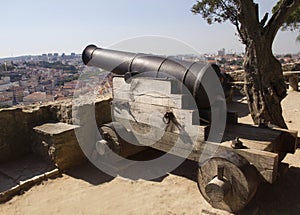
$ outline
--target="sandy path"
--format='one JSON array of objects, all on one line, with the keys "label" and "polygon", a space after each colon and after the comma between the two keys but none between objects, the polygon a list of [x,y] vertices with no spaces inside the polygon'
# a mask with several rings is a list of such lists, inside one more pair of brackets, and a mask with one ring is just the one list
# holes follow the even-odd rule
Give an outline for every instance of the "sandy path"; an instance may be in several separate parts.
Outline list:
[{"label": "sandy path", "polygon": [[[120,178],[113,179],[91,167],[87,165],[69,173],[71,176],[65,175],[64,177],[51,181],[46,182],[42,185],[36,186],[21,196],[16,197],[8,203],[0,206],[0,214],[92,214],[198,214],[205,208],[212,212],[217,210],[212,210],[208,204],[203,200],[194,181],[189,179],[194,177],[191,173],[191,169],[196,170],[197,167],[195,163],[185,162],[181,167],[176,170],[177,175],[171,174],[160,180],[156,181],[131,181]],[[79,174],[84,175],[84,178],[76,178]],[[216,214],[228,214],[223,212],[219,212]],[[185,175],[186,177],[177,176],[181,174]]]}]

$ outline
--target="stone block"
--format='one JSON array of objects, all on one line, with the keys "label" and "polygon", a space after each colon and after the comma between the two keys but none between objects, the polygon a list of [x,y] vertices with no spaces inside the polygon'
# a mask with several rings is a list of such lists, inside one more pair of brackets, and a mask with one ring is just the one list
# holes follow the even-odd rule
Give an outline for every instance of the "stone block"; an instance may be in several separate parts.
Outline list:
[{"label": "stone block", "polygon": [[48,123],[40,126],[34,127],[35,135],[35,139],[34,143],[32,147],[34,152],[42,156],[46,160],[54,163],[59,169],[63,170],[82,164],[86,159],[78,143],[75,133],[75,129],[80,128],[75,125],[71,125],[64,123]]}]

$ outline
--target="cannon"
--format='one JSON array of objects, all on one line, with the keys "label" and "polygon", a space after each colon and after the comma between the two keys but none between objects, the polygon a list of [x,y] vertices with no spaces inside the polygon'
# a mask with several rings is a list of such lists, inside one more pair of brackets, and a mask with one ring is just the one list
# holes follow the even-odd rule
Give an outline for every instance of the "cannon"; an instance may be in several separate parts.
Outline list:
[{"label": "cannon", "polygon": [[[218,66],[199,62],[191,62],[146,54],[141,54],[98,48],[91,44],[83,51],[82,58],[85,65],[97,67],[115,74],[113,80],[113,122],[101,125],[99,129],[104,139],[97,143],[95,147],[98,152],[99,156],[107,156],[110,152],[105,150],[105,145],[115,153],[125,157],[131,155],[133,151],[140,151],[141,147],[136,145],[135,141],[148,143],[142,145],[192,160],[200,163],[197,175],[198,186],[203,198],[214,207],[231,212],[241,211],[251,200],[255,194],[258,186],[263,182],[273,183],[277,180],[278,168],[282,159],[286,153],[295,153],[297,142],[297,132],[270,127],[262,124],[258,126],[238,123],[237,113],[225,111],[225,123],[223,132],[214,131],[213,118],[223,118],[220,114],[228,96],[230,95],[230,86],[227,82],[226,76],[220,73]],[[215,138],[210,138],[210,133],[220,134]],[[218,80],[217,84],[210,82],[212,80]],[[153,112],[157,113],[154,117]]]},{"label": "cannon", "polygon": [[[211,65],[204,62],[189,62],[146,54],[138,54],[126,52],[116,51],[98,48],[93,45],[89,45],[84,51],[82,57],[84,64],[91,66],[95,66],[107,71],[109,71],[117,75],[123,75],[126,79],[132,76],[148,72],[152,72],[152,75],[157,78],[170,77],[174,77],[188,89],[193,96],[199,109],[210,108],[210,103],[206,91],[200,81],[205,82],[205,75],[210,74],[213,70],[219,78],[227,98],[230,93],[230,87],[227,83],[227,78],[220,71],[219,67],[215,64]],[[215,86],[210,89],[210,91],[214,91]]]}]

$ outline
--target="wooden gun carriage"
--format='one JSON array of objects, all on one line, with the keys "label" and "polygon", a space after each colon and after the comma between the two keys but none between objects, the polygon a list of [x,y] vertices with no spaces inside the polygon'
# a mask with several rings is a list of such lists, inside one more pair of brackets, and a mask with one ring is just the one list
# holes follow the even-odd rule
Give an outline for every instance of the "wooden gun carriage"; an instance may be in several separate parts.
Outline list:
[{"label": "wooden gun carriage", "polygon": [[[115,130],[116,125],[135,137],[141,145],[150,147],[188,159],[199,162],[198,183],[199,190],[205,199],[215,208],[235,212],[244,208],[256,193],[258,185],[262,182],[274,183],[277,178],[279,165],[286,153],[294,153],[297,145],[297,132],[275,128],[271,128],[266,125],[255,126],[238,123],[236,112],[226,112],[224,130],[220,135],[219,142],[214,142],[214,138],[209,138],[213,128],[212,123],[213,114],[212,106],[220,101],[220,96],[214,85],[210,90],[214,91],[211,95],[205,91],[207,87],[203,82],[206,74],[215,74],[223,91],[223,104],[230,88],[218,70],[218,66],[181,61],[157,56],[116,51],[98,48],[92,45],[87,47],[83,53],[83,60],[86,65],[98,67],[112,72],[117,75],[113,79],[113,96],[112,111],[114,122],[102,125],[100,131],[104,139],[97,145],[101,150],[101,144],[109,147],[113,152],[126,157],[139,150],[143,147],[133,145]],[[105,155],[104,148],[100,154]]]}]

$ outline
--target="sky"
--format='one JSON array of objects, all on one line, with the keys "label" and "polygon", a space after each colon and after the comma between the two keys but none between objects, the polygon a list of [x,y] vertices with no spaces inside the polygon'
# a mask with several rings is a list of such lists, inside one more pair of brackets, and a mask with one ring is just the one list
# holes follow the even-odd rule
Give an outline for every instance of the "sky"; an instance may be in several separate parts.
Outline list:
[{"label": "sky", "polygon": [[[190,10],[196,0],[100,0],[87,0],[83,1],[69,0],[3,0],[1,4],[0,18],[2,22],[0,33],[0,57],[8,57],[24,55],[37,55],[45,53],[64,53],[68,54],[72,52],[81,53],[84,48],[91,43],[101,47],[108,47],[121,41],[142,36],[151,35],[173,38],[188,44],[194,48],[200,53],[216,53],[219,49],[224,48],[229,52],[243,52],[244,48],[238,40],[234,27],[229,23],[209,25],[204,21],[200,15],[194,15]],[[300,50],[300,43],[296,42],[297,32],[279,32],[276,38],[273,49],[275,54],[298,53]],[[257,0],[260,6],[262,16],[266,11],[270,11],[277,0]],[[178,54],[185,51],[178,48]]]}]

